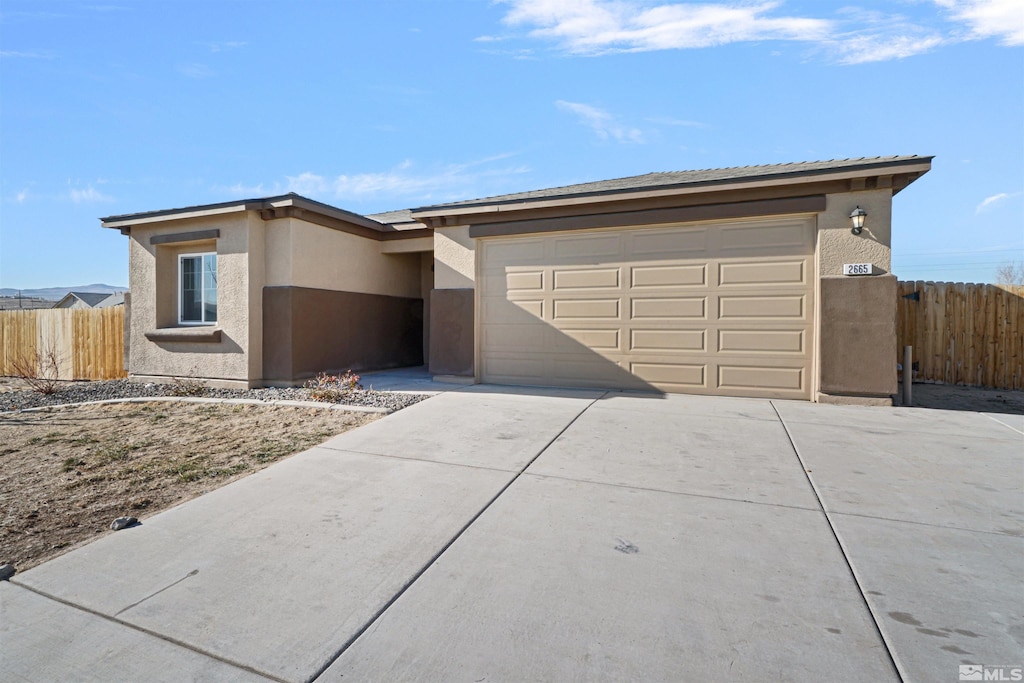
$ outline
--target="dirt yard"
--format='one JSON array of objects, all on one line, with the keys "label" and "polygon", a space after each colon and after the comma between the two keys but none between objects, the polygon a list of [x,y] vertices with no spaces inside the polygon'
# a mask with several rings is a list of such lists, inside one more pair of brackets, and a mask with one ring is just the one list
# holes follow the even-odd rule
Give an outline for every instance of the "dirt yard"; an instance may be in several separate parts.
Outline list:
[{"label": "dirt yard", "polygon": [[0,416],[0,564],[9,563],[21,572],[111,531],[109,525],[118,516],[144,518],[264,468],[271,463],[318,444],[331,437],[379,418],[379,414],[311,408],[204,403],[150,402],[97,405]]}]

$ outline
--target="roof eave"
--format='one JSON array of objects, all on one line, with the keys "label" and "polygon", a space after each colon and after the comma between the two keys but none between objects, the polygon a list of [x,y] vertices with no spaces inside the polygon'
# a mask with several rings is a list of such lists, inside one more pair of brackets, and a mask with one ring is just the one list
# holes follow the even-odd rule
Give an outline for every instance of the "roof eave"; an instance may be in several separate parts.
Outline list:
[{"label": "roof eave", "polygon": [[670,196],[822,182],[892,175],[914,174],[914,180],[930,170],[932,157],[921,157],[910,160],[878,163],[842,169],[765,175],[746,178],[701,181],[643,189],[602,191],[575,195],[520,199],[469,205],[426,207],[411,210],[411,215],[416,219],[504,212],[609,202],[633,199],[643,199]]},{"label": "roof eave", "polygon": [[239,200],[229,202],[182,208],[113,216],[101,218],[101,227],[124,230],[134,226],[162,222],[205,217],[249,211],[264,211],[270,209],[292,207],[326,216],[377,231],[387,231],[390,226],[354,213],[294,194],[273,197]]}]

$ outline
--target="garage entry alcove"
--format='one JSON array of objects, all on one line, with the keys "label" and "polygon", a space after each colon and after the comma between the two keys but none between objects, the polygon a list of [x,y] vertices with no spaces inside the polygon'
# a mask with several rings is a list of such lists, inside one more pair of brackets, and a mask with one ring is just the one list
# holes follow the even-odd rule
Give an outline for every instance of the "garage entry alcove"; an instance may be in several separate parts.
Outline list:
[{"label": "garage entry alcove", "polygon": [[478,361],[482,382],[643,389],[702,394],[801,399],[810,399],[814,358],[815,216],[793,216],[768,219],[617,228],[480,239],[478,247]]}]

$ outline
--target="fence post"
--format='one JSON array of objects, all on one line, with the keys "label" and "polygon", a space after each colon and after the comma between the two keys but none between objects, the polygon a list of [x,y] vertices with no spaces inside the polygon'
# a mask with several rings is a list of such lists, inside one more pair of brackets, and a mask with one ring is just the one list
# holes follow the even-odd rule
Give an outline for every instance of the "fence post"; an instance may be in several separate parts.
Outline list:
[{"label": "fence post", "polygon": [[904,346],[903,371],[903,377],[901,405],[906,406],[912,406],[913,361],[913,347],[909,345]]}]

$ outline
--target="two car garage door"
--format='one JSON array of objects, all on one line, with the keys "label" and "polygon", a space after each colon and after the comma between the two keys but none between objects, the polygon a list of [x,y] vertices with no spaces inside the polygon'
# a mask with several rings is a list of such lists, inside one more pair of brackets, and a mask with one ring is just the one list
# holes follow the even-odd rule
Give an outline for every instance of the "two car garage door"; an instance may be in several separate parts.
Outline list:
[{"label": "two car garage door", "polygon": [[669,392],[808,399],[813,358],[814,219],[809,217],[726,223],[631,228],[483,239],[477,244],[480,261],[480,373],[484,382],[516,384],[655,389]]}]

